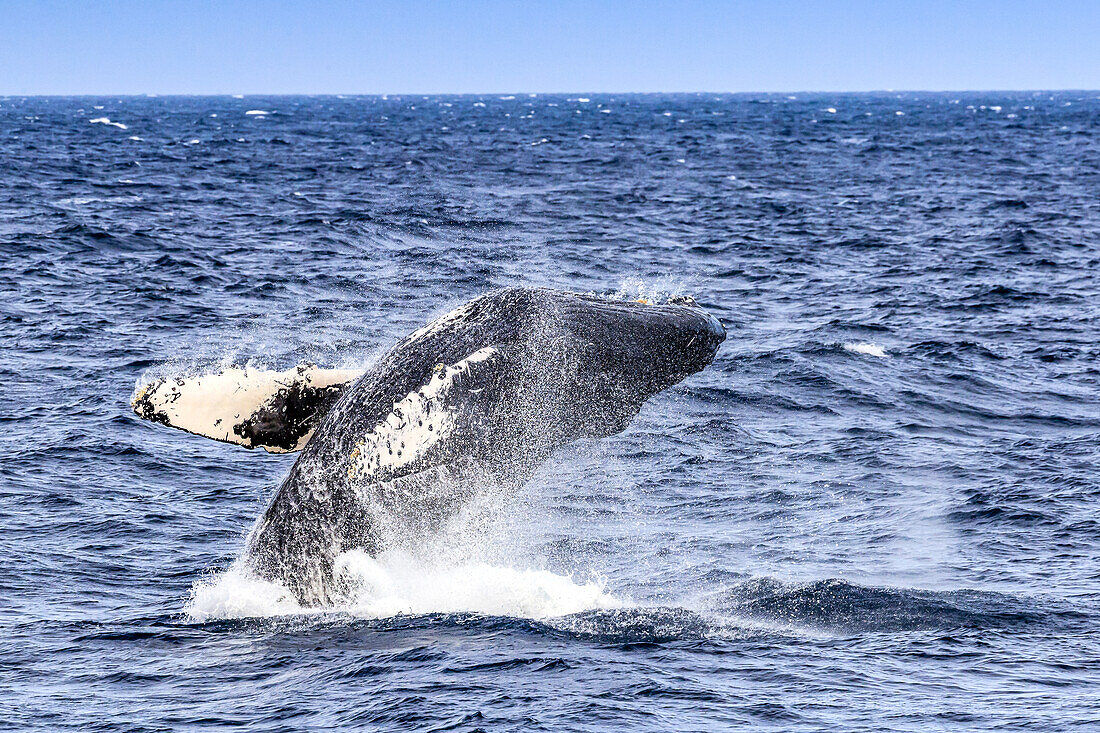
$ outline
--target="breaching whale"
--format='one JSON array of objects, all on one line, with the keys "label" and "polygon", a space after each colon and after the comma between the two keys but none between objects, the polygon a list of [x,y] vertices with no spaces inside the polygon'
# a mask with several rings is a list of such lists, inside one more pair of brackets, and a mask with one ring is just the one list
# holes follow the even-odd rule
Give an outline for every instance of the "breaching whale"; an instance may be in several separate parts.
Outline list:
[{"label": "breaching whale", "polygon": [[258,575],[280,584],[303,605],[332,604],[355,590],[341,585],[334,560],[343,552],[359,548],[373,555],[444,522],[485,486],[515,491],[554,450],[582,438],[600,438],[622,432],[648,398],[709,365],[726,335],[720,323],[687,298],[662,303],[632,302],[546,289],[507,288],[480,296],[409,335],[362,373],[304,367],[278,373],[239,369],[199,378],[158,380],[137,391],[131,403],[138,416],[244,446],[302,452],[250,534],[244,559]]}]

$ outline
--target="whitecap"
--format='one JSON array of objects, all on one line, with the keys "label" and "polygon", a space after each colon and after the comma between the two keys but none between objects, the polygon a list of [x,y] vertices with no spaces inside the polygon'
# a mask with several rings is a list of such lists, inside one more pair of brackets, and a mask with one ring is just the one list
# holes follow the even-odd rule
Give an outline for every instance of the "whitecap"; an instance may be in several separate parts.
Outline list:
[{"label": "whitecap", "polygon": [[265,116],[271,114],[269,111],[263,110],[253,109],[255,110],[249,110],[245,112],[245,116]]},{"label": "whitecap", "polygon": [[854,343],[847,343],[843,345],[844,349],[852,353],[862,354],[881,358],[888,356],[882,346],[871,343],[856,342]]},{"label": "whitecap", "polygon": [[112,122],[108,117],[101,117],[99,118],[90,119],[89,122],[95,124],[102,124],[115,127],[122,130],[128,129],[124,123]]}]

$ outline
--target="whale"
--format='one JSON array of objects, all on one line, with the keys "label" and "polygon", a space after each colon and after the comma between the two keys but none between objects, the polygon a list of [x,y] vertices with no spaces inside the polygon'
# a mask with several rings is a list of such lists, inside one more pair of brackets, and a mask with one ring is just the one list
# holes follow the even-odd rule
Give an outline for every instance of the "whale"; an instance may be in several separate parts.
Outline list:
[{"label": "whale", "polygon": [[727,334],[720,322],[689,298],[632,301],[550,289],[513,287],[488,292],[439,317],[403,339],[364,370],[323,370],[311,364],[284,372],[238,369],[215,375],[157,380],[137,390],[130,404],[140,417],[245,447],[300,453],[248,536],[242,560],[256,575],[279,585],[303,607],[331,605],[352,597],[357,588],[338,567],[340,555],[356,549],[375,556],[436,531],[480,493],[518,491],[554,452],[578,440],[606,438],[624,431],[648,399],[710,365]]}]

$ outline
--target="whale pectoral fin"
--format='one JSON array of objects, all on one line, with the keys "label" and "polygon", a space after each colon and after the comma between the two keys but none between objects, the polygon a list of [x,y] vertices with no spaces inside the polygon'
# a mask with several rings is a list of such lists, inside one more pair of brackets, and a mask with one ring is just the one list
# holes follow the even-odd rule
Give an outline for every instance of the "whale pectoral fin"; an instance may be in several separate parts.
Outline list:
[{"label": "whale pectoral fin", "polygon": [[203,436],[249,448],[262,447],[270,452],[287,452],[300,450],[308,441],[320,419],[336,401],[345,388],[363,373],[357,370],[325,370],[309,364],[281,372],[244,368],[231,368],[218,372],[190,377],[162,378],[138,388],[131,399],[131,407],[139,417]]}]

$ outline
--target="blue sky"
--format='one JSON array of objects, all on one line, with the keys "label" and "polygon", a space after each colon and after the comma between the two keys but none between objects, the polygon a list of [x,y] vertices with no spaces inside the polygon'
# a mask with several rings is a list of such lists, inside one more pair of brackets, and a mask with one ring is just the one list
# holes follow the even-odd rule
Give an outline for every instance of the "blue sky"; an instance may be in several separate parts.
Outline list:
[{"label": "blue sky", "polygon": [[799,91],[1027,89],[1100,89],[1100,1],[893,0],[778,0],[750,2],[613,0],[519,2],[479,1],[330,2],[326,0],[209,2],[104,0],[83,2],[0,0],[0,94],[407,93],[699,91]]}]

